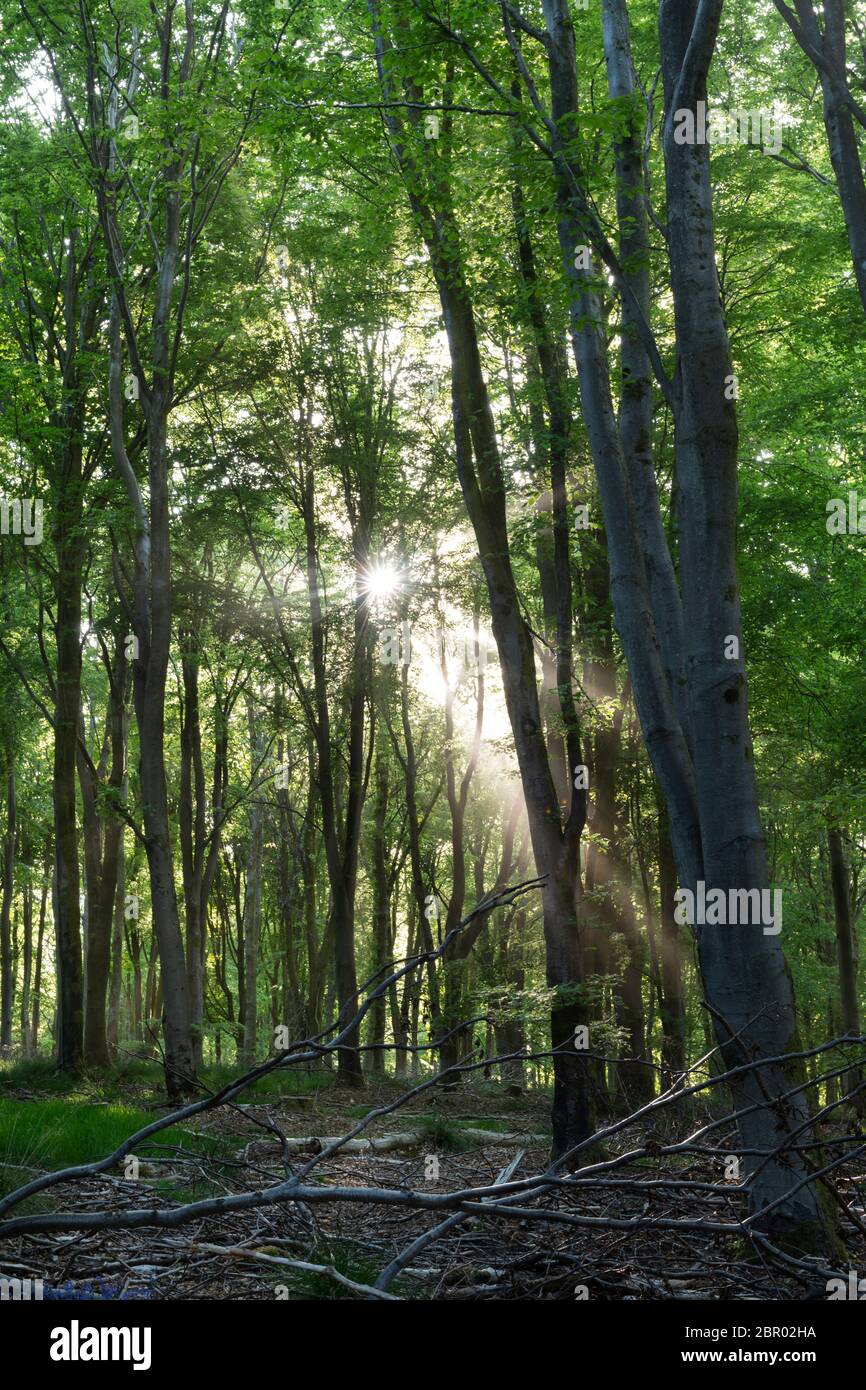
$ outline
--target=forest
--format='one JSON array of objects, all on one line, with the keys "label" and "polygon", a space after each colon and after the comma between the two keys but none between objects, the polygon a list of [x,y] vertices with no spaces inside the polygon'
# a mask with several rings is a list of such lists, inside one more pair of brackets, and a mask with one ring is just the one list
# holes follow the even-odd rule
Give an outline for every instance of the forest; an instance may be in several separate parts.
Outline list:
[{"label": "forest", "polygon": [[82,1300],[760,1302],[866,1297],[866,1072],[861,947],[866,894],[864,537],[866,533],[866,0],[42,0],[0,1],[0,1296]]}]

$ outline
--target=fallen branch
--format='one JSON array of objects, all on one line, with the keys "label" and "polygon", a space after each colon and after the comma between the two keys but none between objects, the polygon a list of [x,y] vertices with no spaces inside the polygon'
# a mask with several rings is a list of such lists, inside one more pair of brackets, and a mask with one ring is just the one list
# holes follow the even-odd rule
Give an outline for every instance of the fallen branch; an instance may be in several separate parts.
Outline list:
[{"label": "fallen branch", "polygon": [[[426,1146],[431,1152],[440,1147],[434,1136],[423,1131],[397,1132],[371,1138],[355,1138],[342,1141],[341,1136],[325,1136],[285,1137],[285,1148],[290,1153],[321,1153],[326,1147],[339,1146],[339,1153],[381,1153],[404,1149],[414,1149]],[[526,1143],[549,1146],[549,1136],[541,1134],[520,1135],[467,1127],[457,1130],[458,1134],[481,1146],[492,1146],[498,1144]],[[264,1140],[250,1141],[243,1151],[245,1161],[281,1156],[283,1151],[282,1145]]]},{"label": "fallen branch", "polygon": [[228,1247],[197,1241],[190,1244],[190,1253],[200,1250],[232,1258],[248,1260],[325,1276],[356,1293],[362,1294],[366,1297],[388,1301],[402,1301],[400,1297],[354,1281],[330,1265],[324,1265],[272,1255],[253,1249],[237,1247]]}]

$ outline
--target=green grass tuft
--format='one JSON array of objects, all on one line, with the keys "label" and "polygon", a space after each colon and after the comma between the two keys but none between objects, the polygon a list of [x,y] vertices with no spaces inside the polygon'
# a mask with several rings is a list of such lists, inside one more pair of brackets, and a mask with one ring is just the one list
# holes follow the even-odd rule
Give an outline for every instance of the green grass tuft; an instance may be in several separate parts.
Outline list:
[{"label": "green grass tuft", "polygon": [[428,1115],[421,1118],[417,1128],[431,1149],[437,1149],[444,1152],[463,1152],[473,1147],[472,1141],[463,1136],[458,1126],[440,1115]]}]

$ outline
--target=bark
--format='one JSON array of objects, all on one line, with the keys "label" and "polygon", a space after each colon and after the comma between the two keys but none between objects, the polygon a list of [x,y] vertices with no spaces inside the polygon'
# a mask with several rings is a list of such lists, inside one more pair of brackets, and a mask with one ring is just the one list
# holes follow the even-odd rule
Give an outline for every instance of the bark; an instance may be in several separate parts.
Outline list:
[{"label": "bark", "polygon": [[[287,1024],[292,1036],[305,1036],[306,1002],[309,998],[309,988],[302,979],[299,961],[298,942],[302,920],[301,908],[304,889],[304,863],[301,834],[297,828],[287,789],[281,787],[276,790],[278,838],[277,856],[278,910],[279,937],[278,954],[282,977],[282,1021]],[[277,742],[277,764],[282,768],[286,755],[286,746],[280,737]],[[277,717],[280,723],[284,717],[282,692],[278,692]],[[274,1016],[274,1027],[281,1021],[280,1017]],[[273,993],[276,1007],[277,991]]]},{"label": "bark", "polygon": [[[255,1064],[257,1049],[257,986],[261,921],[261,909],[264,819],[261,798],[255,795],[250,802],[248,818],[248,848],[246,864],[243,918],[244,990],[242,1017],[243,1041],[240,1061],[247,1068]],[[251,762],[251,779],[254,783],[259,777],[264,754],[264,740],[253,701],[247,701],[247,708]]]},{"label": "bark", "polygon": [[[567,367],[562,347],[551,334],[539,286],[535,255],[522,187],[516,174],[512,184],[512,203],[519,264],[539,376],[543,388],[547,419],[540,406],[533,411],[532,426],[535,456],[539,463],[547,456],[549,492],[544,495],[536,548],[545,619],[546,636],[554,649],[542,648],[548,753],[563,815],[569,806],[574,749],[567,746],[567,733],[578,728],[572,689],[572,605],[567,482],[567,466],[572,424],[567,401]],[[550,517],[549,531],[545,521],[548,497]],[[515,83],[512,89],[516,96],[519,89]]]},{"label": "bark", "polygon": [[203,910],[202,893],[205,864],[205,778],[201,739],[199,685],[199,646],[196,634],[188,630],[180,635],[184,699],[181,720],[181,782],[179,806],[179,822],[184,891],[186,967],[191,1030],[196,1067],[202,1064],[202,1037],[204,1002],[203,938]]},{"label": "bark", "polygon": [[[860,1018],[857,982],[858,973],[857,944],[852,917],[848,867],[844,850],[841,831],[837,825],[829,825],[827,831],[831,884],[834,909],[842,1023],[843,1032],[860,1036]],[[861,1070],[853,1067],[845,1076],[845,1088],[850,1093],[860,1084]],[[857,1096],[858,1107],[863,1108],[863,1097]]]},{"label": "bark", "polygon": [[[379,972],[386,966],[390,956],[390,924],[391,906],[386,843],[386,821],[390,794],[388,768],[381,744],[381,732],[377,738],[375,770],[375,797],[373,811],[372,855],[373,923],[373,970]],[[368,1040],[373,1049],[369,1058],[369,1070],[371,1075],[382,1078],[385,1073],[386,999],[383,994],[371,1007]]]},{"label": "bark", "polygon": [[145,1050],[152,1055],[156,1045],[156,1026],[158,1021],[156,1017],[157,971],[158,951],[152,946],[147,963],[147,972],[145,978],[142,1022],[145,1045]]},{"label": "bark", "polygon": [[[118,858],[112,931],[107,1038],[110,1056],[117,1057],[120,1032],[120,1012],[123,975],[124,914],[125,907],[126,875],[124,827],[121,823],[118,850]],[[128,784],[125,775],[120,793],[125,801],[128,794]]]},{"label": "bark", "polygon": [[142,943],[137,926],[134,922],[127,926],[126,936],[128,949],[133,968],[131,1022],[131,1037],[141,1043],[144,1037],[143,1031],[144,1011],[142,970],[141,965]]},{"label": "bark", "polygon": [[[449,808],[451,828],[451,890],[444,928],[445,937],[458,926],[463,917],[467,883],[464,828],[469,791],[480,755],[484,710],[484,650],[479,640],[478,611],[474,614],[473,649],[476,694],[473,738],[463,773],[458,785],[455,758],[454,691],[447,664],[444,629],[440,631],[439,652],[440,668],[445,686],[445,742],[444,751],[446,795]],[[439,1050],[442,1069],[454,1066],[459,1059],[462,1035],[454,1031],[463,1018],[464,978],[465,972],[462,962],[469,952],[456,936],[453,949],[446,951],[442,969],[444,992],[444,1004],[440,1025],[443,1030],[452,1034]]]},{"label": "bark", "polygon": [[22,1048],[26,1055],[30,1028],[30,1018],[33,951],[33,915],[34,899],[32,882],[28,881],[24,888],[22,909],[23,925],[22,978],[22,987],[20,1009],[20,1032]]},{"label": "bark", "polygon": [[15,980],[11,935],[11,914],[14,890],[14,878],[17,823],[16,785],[14,768],[10,766],[6,776],[6,811],[3,844],[3,884],[0,902],[0,1054],[9,1055],[14,1037],[12,1032]]},{"label": "bark", "polygon": [[675,919],[676,868],[668,829],[666,811],[662,804],[659,809],[658,852],[661,934],[660,960],[661,989],[660,1008],[662,1031],[662,1086],[669,1087],[684,1070],[686,1063],[686,1023],[683,972],[683,949],[679,927]]},{"label": "bark", "polygon": [[[121,818],[111,807],[121,799],[125,773],[126,739],[124,700],[126,669],[122,640],[118,640],[114,669],[108,671],[109,687],[105,751],[97,769],[85,757],[82,719],[78,758],[84,818],[87,904],[86,924],[84,1050],[84,1061],[89,1067],[106,1068],[110,1065],[106,1011],[112,937],[123,824]],[[101,818],[96,804],[101,782],[105,808]],[[106,770],[106,758],[110,753],[110,765]]]},{"label": "bark", "polygon": [[[363,804],[363,745],[365,692],[363,682],[363,620],[357,598],[355,602],[348,747],[349,761],[349,789],[341,841],[336,792],[325,652],[324,616],[319,585],[313,473],[309,469],[302,480],[306,547],[307,581],[310,606],[314,689],[314,732],[322,826],[331,896],[330,923],[334,952],[335,978],[340,1015],[346,1023],[356,1010],[357,998],[354,904],[361,808]],[[364,1085],[359,1046],[359,1034],[357,1026],[348,1033],[339,1055],[338,1072],[341,1082],[358,1089]]]},{"label": "bark", "polygon": [[[735,566],[736,502],[736,423],[733,403],[724,397],[731,359],[718,293],[707,146],[678,146],[673,139],[673,111],[706,99],[706,74],[713,54],[721,3],[661,3],[660,26],[667,114],[664,140],[671,268],[678,355],[676,410],[683,615],[693,746],[679,718],[654,623],[637,516],[612,403],[600,304],[589,271],[575,269],[575,248],[590,241],[610,256],[584,195],[579,170],[561,132],[577,113],[573,30],[565,0],[544,0],[550,71],[560,237],[565,272],[572,285],[572,339],[579,372],[583,413],[598,480],[611,563],[611,593],[645,741],[667,801],[680,882],[686,888],[701,878],[714,888],[762,888],[767,881],[747,720],[745,674],[741,655],[732,663],[725,660],[726,637],[740,634]],[[797,1044],[792,989],[778,939],[755,924],[697,931],[704,984],[725,1056],[785,1054]],[[812,1187],[793,1192],[803,1161],[772,1160],[761,1166],[748,1157],[746,1166],[754,1213],[771,1206],[762,1223],[779,1234],[826,1240]],[[768,1065],[759,1077],[735,1086],[744,1148],[768,1150],[777,1142],[779,1118],[767,1101],[790,1084],[790,1075]],[[783,1128],[794,1128],[806,1116],[803,1103],[779,1104]]]},{"label": "bark", "polygon": [[640,542],[647,595],[667,681],[687,743],[691,742],[689,709],[686,691],[682,608],[671,554],[666,537],[653,458],[653,379],[651,362],[641,324],[649,324],[652,310],[649,221],[643,171],[643,137],[641,119],[633,104],[636,86],[631,54],[628,14],[624,0],[602,0],[604,48],[610,96],[620,104],[622,124],[614,144],[619,261],[622,266],[621,331],[618,424],[621,446]]},{"label": "bark", "polygon": [[33,999],[29,1034],[25,1042],[25,1051],[27,1056],[36,1056],[38,1052],[39,1028],[40,1020],[43,953],[44,936],[48,895],[51,882],[51,846],[49,841],[46,847],[42,886],[40,896],[39,916],[35,958],[33,986]]},{"label": "bark", "polygon": [[440,972],[431,954],[439,944],[434,935],[432,921],[439,922],[437,901],[427,901],[435,896],[425,877],[421,851],[421,839],[424,817],[419,808],[417,759],[411,719],[408,666],[404,664],[401,669],[400,682],[400,705],[403,752],[392,729],[392,741],[403,771],[406,812],[406,830],[409,846],[412,891],[419,929],[419,948],[427,954],[424,971],[426,980],[431,1038],[435,1038],[441,1027],[441,995]]},{"label": "bark", "polygon": [[617,794],[621,756],[622,726],[629,689],[619,693],[611,627],[607,553],[602,533],[585,566],[581,619],[585,628],[583,686],[596,705],[588,752],[593,793],[590,827],[592,837],[586,852],[585,938],[596,947],[595,967],[599,974],[613,976],[612,994],[616,1022],[626,1035],[623,1060],[612,1070],[617,1088],[626,1107],[634,1109],[652,1096],[652,1072],[646,1063],[646,1031],[642,989],[646,947],[635,915],[629,869],[620,848],[617,830]]},{"label": "bark", "polygon": [[84,990],[79,895],[80,888],[76,802],[76,771],[80,702],[81,662],[82,575],[83,555],[81,536],[81,449],[72,447],[63,470],[64,486],[58,497],[54,538],[57,575],[55,584],[57,604],[53,792],[56,890],[54,923],[57,958],[57,1059],[60,1070],[77,1070],[83,1059]]},{"label": "bark", "polygon": [[[484,573],[510,723],[514,737],[538,873],[545,878],[543,901],[547,982],[556,991],[551,1016],[551,1037],[554,1054],[553,1150],[560,1156],[594,1130],[590,1093],[584,1064],[573,1047],[575,1027],[583,1021],[583,1008],[573,987],[582,977],[575,902],[579,867],[577,850],[586,812],[585,793],[573,794],[566,824],[562,825],[558,797],[546,749],[536,679],[533,643],[522,610],[510,559],[504,485],[498,442],[481,362],[476,321],[462,266],[459,234],[444,179],[439,170],[423,169],[410,150],[408,136],[399,117],[390,110],[385,119],[393,150],[404,177],[410,204],[424,237],[443,313],[451,363],[453,423],[458,476]],[[388,44],[380,28],[376,0],[370,2],[383,95],[391,102],[395,96],[390,70]]]},{"label": "bark", "polygon": [[[707,98],[707,78],[722,8],[721,1],[697,6],[661,0],[660,30],[666,106],[664,139],[670,259],[678,355],[677,480],[683,613],[705,882],[721,889],[767,887],[768,871],[759,814],[750,731],[736,566],[737,477],[736,407],[725,387],[731,376],[730,348],[718,291],[708,146],[674,143],[672,112]],[[792,984],[778,937],[750,924],[698,930],[700,968],[720,1044],[739,1034],[738,1045],[723,1048],[724,1057],[783,1054],[796,1048],[797,1031]],[[824,1241],[817,1195],[813,1186],[788,1195],[804,1169],[803,1158],[770,1161],[757,1172],[751,1156],[745,1164],[754,1210],[778,1203],[759,1223],[774,1232]],[[745,1148],[772,1148],[781,1129],[793,1129],[807,1117],[802,1097],[770,1110],[765,1099],[789,1087],[803,1068],[768,1067],[732,1089],[738,1107],[759,1106],[739,1121]],[[725,647],[731,636],[737,637],[739,657],[726,660]]]},{"label": "bark", "polygon": [[[340,1152],[368,1154],[391,1152],[430,1146],[430,1136],[424,1131],[408,1131],[404,1130],[371,1138],[362,1137],[339,1141],[337,1136],[312,1135],[286,1137],[285,1141],[255,1140],[247,1144],[243,1151],[244,1161],[251,1162],[270,1159],[279,1160],[282,1153],[297,1154],[314,1154],[340,1141]],[[492,1133],[488,1130],[464,1126],[459,1133],[478,1147],[507,1144],[540,1144],[545,1142],[545,1136],[531,1133]]]},{"label": "bark", "polygon": [[[498,978],[509,981],[509,986],[499,1001],[499,1008],[507,1008],[511,1016],[503,1018],[494,1013],[494,1036],[497,1055],[521,1054],[526,1046],[526,1034],[522,1018],[515,1015],[515,1002],[509,997],[512,991],[518,995],[525,988],[524,945],[529,915],[524,907],[508,915],[510,919],[500,936],[500,946],[497,967]],[[504,1084],[522,1089],[524,1082],[524,1064],[519,1056],[500,1064],[500,1074]]]},{"label": "bark", "polygon": [[[409,1068],[410,1054],[407,1049],[411,1034],[411,1022],[413,1010],[417,1019],[417,1001],[420,989],[420,972],[415,971],[405,976],[402,993],[398,1000],[396,983],[392,986],[389,995],[392,1025],[395,1044],[395,1079],[405,1079]],[[407,957],[417,954],[420,948],[420,935],[416,899],[412,894],[408,907],[407,940]]]},{"label": "bark", "polygon": [[[85,449],[90,439],[88,397],[91,390],[91,363],[104,302],[104,285],[95,272],[91,209],[69,197],[62,200],[55,242],[43,217],[37,219],[43,238],[26,246],[26,228],[16,227],[21,264],[32,262],[20,287],[7,297],[15,305],[9,324],[21,356],[35,368],[33,380],[53,383],[41,396],[50,450],[43,455],[51,493],[54,599],[55,664],[52,682],[53,767],[52,790],[55,865],[53,893],[57,1017],[55,1031],[58,1065],[72,1071],[81,1064],[83,1041],[83,991],[78,840],[76,817],[76,766],[81,667],[82,573],[87,540],[84,525],[86,487],[99,455],[99,447]],[[8,265],[2,273],[4,289],[11,290]]]},{"label": "bark", "polygon": [[324,989],[332,938],[326,927],[321,944],[318,935],[317,900],[317,867],[320,838],[316,830],[316,818],[318,810],[315,775],[315,747],[313,738],[308,737],[308,775],[306,809],[302,836],[303,894],[304,933],[308,965],[308,993],[306,1033],[312,1037],[320,1031],[323,1014]]},{"label": "bark", "polygon": [[[180,255],[182,220],[196,214],[182,203],[184,157],[167,138],[165,160],[159,176],[163,208],[161,241],[152,270],[152,310],[147,379],[141,344],[127,299],[118,208],[121,177],[114,138],[118,122],[119,86],[114,82],[105,105],[97,96],[96,54],[88,49],[87,87],[91,136],[99,170],[97,189],[99,211],[113,291],[109,322],[109,426],[114,469],[125,484],[135,528],[131,606],[114,557],[119,593],[130,611],[138,650],[132,661],[134,707],[139,736],[139,777],[154,929],[159,955],[164,1006],[162,1020],[166,1089],[171,1099],[195,1090],[195,1060],[191,1033],[185,957],[175,887],[165,761],[165,702],[172,629],[172,594],[167,427],[173,402],[175,365],[187,299],[184,293],[174,313],[173,300]],[[146,503],[126,447],[122,388],[122,340],[138,385],[144,419],[148,486]],[[172,75],[183,91],[193,52],[192,6],[185,11],[186,40],[181,58],[176,57],[170,16],[160,34],[165,97]],[[134,89],[138,71],[133,59],[130,86]]]}]

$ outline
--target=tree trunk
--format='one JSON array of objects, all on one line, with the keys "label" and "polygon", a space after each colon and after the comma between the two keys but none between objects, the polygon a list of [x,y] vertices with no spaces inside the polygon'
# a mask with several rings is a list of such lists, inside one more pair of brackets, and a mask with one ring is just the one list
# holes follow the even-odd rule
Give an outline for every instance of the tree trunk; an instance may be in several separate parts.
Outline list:
[{"label": "tree trunk", "polygon": [[[745,678],[739,646],[727,662],[728,638],[741,639],[734,558],[736,526],[736,420],[730,396],[730,356],[718,293],[707,146],[678,146],[673,138],[673,110],[703,99],[722,4],[661,1],[660,24],[667,109],[664,144],[678,361],[677,392],[666,387],[676,411],[683,610],[694,744],[680,721],[653,618],[637,516],[611,402],[606,340],[591,267],[576,264],[575,249],[590,239],[608,258],[612,255],[582,189],[580,171],[558,132],[555,145],[561,244],[566,275],[573,286],[572,337],[579,372],[583,412],[598,480],[611,561],[611,593],[647,747],[666,796],[681,885],[691,889],[700,879],[721,890],[763,888],[767,882],[746,713]],[[726,1061],[786,1053],[797,1047],[792,991],[778,939],[758,924],[697,929],[703,978]],[[753,1210],[769,1230],[824,1240],[814,1188],[802,1187],[792,1194],[804,1162],[786,1157],[760,1163],[750,1156],[746,1164]],[[766,1099],[790,1087],[794,1073],[767,1066],[757,1081],[751,1072],[733,1086],[744,1149],[767,1151],[778,1145],[778,1117]],[[554,120],[559,128],[578,112],[573,31],[566,0],[544,0]],[[783,1126],[793,1128],[807,1115],[804,1101],[782,1103]],[[726,1046],[739,1033],[739,1046]]]},{"label": "tree trunk", "polygon": [[76,771],[80,706],[81,656],[81,585],[82,561],[80,497],[76,502],[77,489],[81,487],[81,459],[77,451],[70,454],[70,484],[60,493],[55,531],[57,621],[56,626],[57,659],[55,684],[53,793],[55,860],[54,930],[57,961],[57,1060],[60,1070],[76,1071],[83,1059],[83,971],[79,896],[80,888],[76,807]]},{"label": "tree trunk", "polygon": [[[383,736],[380,729],[377,739],[375,770],[375,797],[373,815],[372,852],[374,972],[382,972],[389,959],[391,902],[386,850],[385,829],[389,798],[389,785],[388,768],[381,742]],[[369,1071],[372,1077],[382,1078],[385,1074],[386,998],[384,994],[371,1006],[368,1042],[372,1049],[369,1058]]]},{"label": "tree trunk", "polygon": [[201,739],[199,690],[199,650],[197,636],[189,630],[181,634],[183,690],[184,694],[181,724],[181,786],[179,806],[179,822],[182,858],[186,936],[186,964],[191,1033],[196,1067],[202,1064],[202,1036],[204,1001],[202,890],[205,865],[205,781]]},{"label": "tree trunk", "polygon": [[[768,872],[760,820],[750,732],[736,565],[737,433],[729,343],[718,291],[708,146],[675,143],[672,112],[707,99],[707,78],[723,4],[661,0],[660,29],[666,105],[664,138],[671,279],[674,300],[679,390],[676,447],[683,612],[694,741],[694,763],[701,829],[704,881],[721,890],[767,888]],[[792,984],[777,934],[769,934],[759,925],[729,925],[722,929],[704,926],[697,931],[702,975],[725,1059],[734,1063],[749,1055],[774,1056],[796,1050],[798,1041]],[[815,1186],[790,1191],[806,1170],[802,1156],[786,1156],[759,1167],[751,1155],[744,1164],[759,1225],[777,1234],[821,1242],[825,1239]],[[803,1095],[770,1108],[766,1100],[796,1084],[803,1067],[767,1067],[732,1087],[736,1105],[745,1112],[739,1122],[744,1148],[774,1149],[781,1130],[793,1130],[808,1117]],[[729,658],[731,637],[736,639],[735,655]]]},{"label": "tree trunk", "polygon": [[[356,598],[350,700],[349,765],[349,789],[342,846],[337,811],[324,640],[324,623],[318,577],[318,563],[313,476],[309,469],[303,483],[303,506],[306,542],[307,580],[311,618],[315,713],[314,730],[322,827],[331,896],[330,924],[334,951],[335,975],[341,1030],[356,1011],[358,1002],[355,949],[354,891],[357,869],[357,852],[363,791],[363,732],[365,691],[361,680],[363,619]],[[360,1089],[364,1083],[357,1026],[348,1032],[339,1053],[338,1072],[341,1083]]]},{"label": "tree trunk", "polygon": [[[843,1031],[859,1037],[860,1031],[859,1000],[857,982],[858,973],[857,944],[852,918],[848,870],[840,827],[831,824],[827,830],[831,883],[834,908],[842,1022]],[[861,1070],[853,1067],[845,1076],[845,1089],[851,1093],[861,1082]],[[855,1099],[859,1110],[864,1108],[864,1100],[862,1094]]]},{"label": "tree trunk", "polygon": [[14,890],[15,853],[17,820],[15,775],[14,768],[10,765],[6,779],[6,813],[3,843],[3,885],[0,903],[0,1055],[8,1056],[11,1051],[13,1036],[13,1016],[15,981],[13,965],[11,934],[11,913]]},{"label": "tree trunk", "polygon": [[[506,702],[524,791],[537,871],[544,878],[543,909],[548,984],[555,992],[551,1015],[551,1038],[554,1055],[553,1149],[560,1157],[592,1132],[594,1124],[587,1070],[574,1045],[576,1027],[584,1022],[584,1008],[573,986],[581,981],[582,967],[576,912],[576,897],[579,871],[578,846],[586,815],[586,791],[573,791],[569,815],[563,828],[558,797],[546,749],[536,679],[533,642],[523,614],[510,559],[503,476],[497,436],[481,362],[475,318],[461,260],[460,239],[445,180],[446,168],[430,167],[431,155],[423,157],[424,168],[415,160],[400,118],[390,106],[385,121],[406,185],[409,200],[424,237],[443,312],[451,362],[453,423],[458,476],[485,577]],[[385,99],[392,104],[397,97],[390,69],[390,48],[380,28],[376,0],[371,0],[380,81]]]},{"label": "tree trunk", "polygon": [[20,1010],[20,1030],[22,1051],[27,1055],[30,1030],[30,1019],[33,949],[33,911],[34,899],[32,882],[28,881],[24,887],[23,908],[23,951],[22,988]]},{"label": "tree trunk", "polygon": [[38,1043],[41,1003],[43,948],[48,895],[50,886],[50,877],[52,870],[52,848],[49,840],[46,846],[40,902],[37,941],[36,945],[30,1032],[25,1042],[26,1056],[36,1056],[38,1052]]},{"label": "tree trunk", "polygon": [[[123,977],[124,915],[125,905],[126,871],[124,836],[124,827],[121,822],[120,828],[116,882],[111,944],[111,962],[107,1035],[109,1053],[113,1058],[117,1056],[120,1033],[120,1011]],[[121,795],[126,801],[128,790],[126,777],[124,776]]]},{"label": "tree trunk", "polygon": [[664,805],[660,805],[658,827],[658,858],[661,934],[661,992],[660,1007],[662,1030],[662,1084],[666,1089],[684,1072],[686,1064],[686,1023],[683,976],[683,949],[679,927],[675,918],[676,870]]},{"label": "tree trunk", "polygon": [[86,918],[84,1060],[89,1067],[106,1068],[110,1065],[106,1013],[112,934],[123,823],[119,815],[112,813],[112,803],[120,798],[123,785],[126,746],[124,704],[126,670],[122,640],[118,639],[114,669],[109,671],[109,690],[107,716],[107,738],[111,761],[105,785],[107,809],[100,822],[97,798],[104,770],[105,756],[101,757],[98,770],[84,758],[83,718],[81,722],[81,745],[79,749],[79,769],[84,817],[87,904]]},{"label": "tree trunk", "polygon": [[[246,863],[243,923],[244,989],[242,1011],[242,1037],[241,1062],[244,1067],[253,1067],[257,1053],[257,984],[261,913],[263,831],[263,810],[260,796],[254,796],[250,803],[248,818],[249,843]],[[253,701],[248,699],[247,706],[251,770],[251,779],[257,781],[263,760],[264,740],[257,722],[257,714]]]}]

